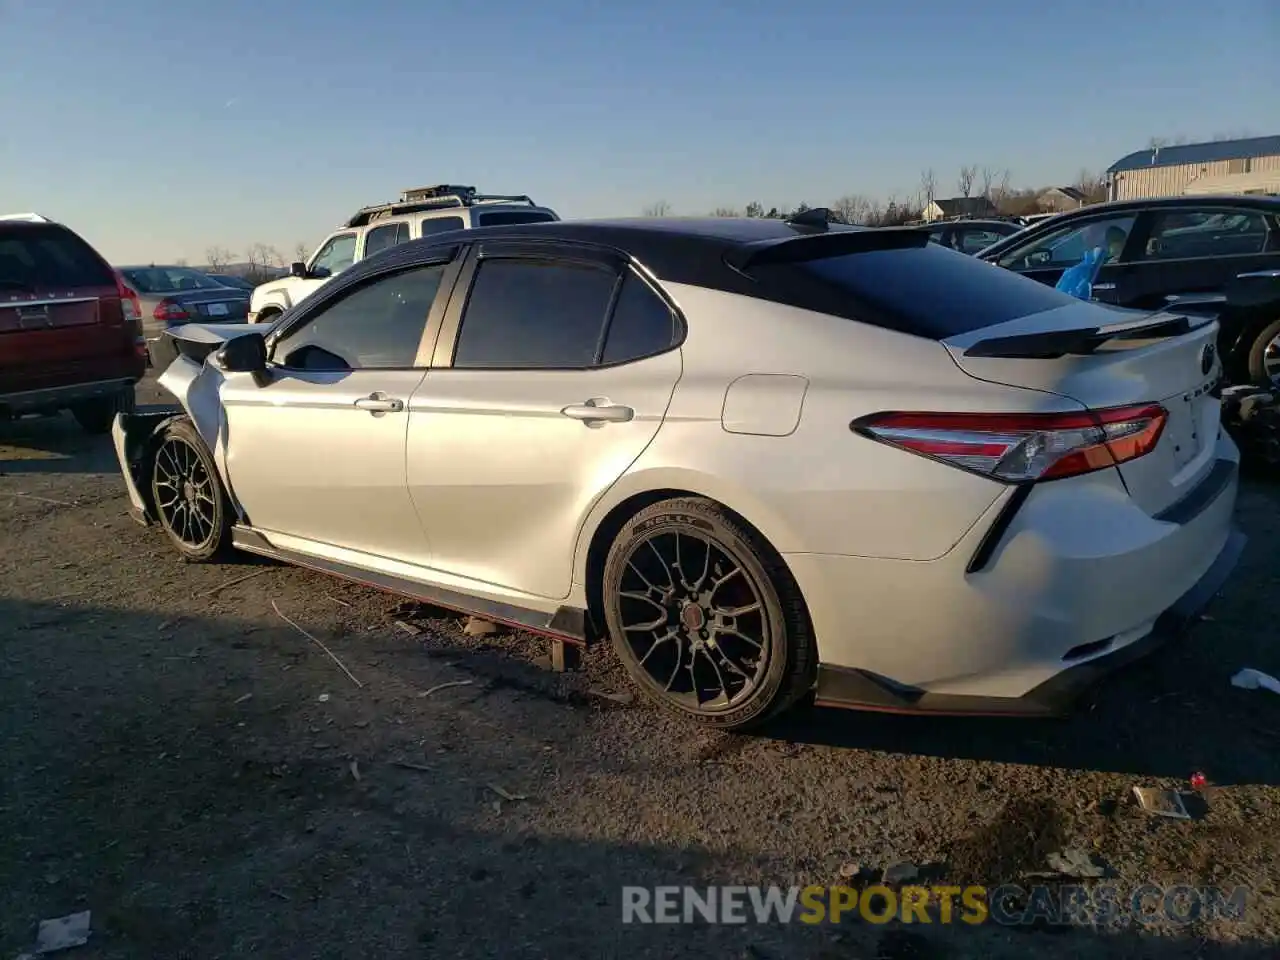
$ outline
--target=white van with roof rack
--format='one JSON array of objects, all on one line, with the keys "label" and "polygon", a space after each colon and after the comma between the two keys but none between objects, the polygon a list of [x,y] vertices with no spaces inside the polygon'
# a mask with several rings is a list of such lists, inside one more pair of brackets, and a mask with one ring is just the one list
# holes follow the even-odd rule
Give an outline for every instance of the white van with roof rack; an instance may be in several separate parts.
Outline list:
[{"label": "white van with roof rack", "polygon": [[491,195],[478,193],[474,186],[440,185],[403,190],[400,200],[362,208],[323,241],[308,261],[291,263],[289,275],[259,285],[252,293],[248,322],[269,323],[348,267],[378,252],[401,243],[449,231],[485,226],[557,221],[561,218],[551,209],[537,204],[527,195]]}]

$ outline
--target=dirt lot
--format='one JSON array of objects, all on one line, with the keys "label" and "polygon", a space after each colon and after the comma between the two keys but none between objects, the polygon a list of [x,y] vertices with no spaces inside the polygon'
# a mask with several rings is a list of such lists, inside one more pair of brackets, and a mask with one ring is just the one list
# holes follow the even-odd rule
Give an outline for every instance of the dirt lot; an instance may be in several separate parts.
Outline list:
[{"label": "dirt lot", "polygon": [[[592,652],[582,674],[556,675],[536,665],[546,646],[528,635],[469,638],[445,612],[424,611],[416,636],[396,625],[396,599],[292,568],[261,563],[186,567],[155,532],[130,522],[108,442],[83,438],[68,417],[0,425],[0,719],[4,771],[0,805],[0,956],[14,956],[33,943],[36,921],[91,908],[94,937],[68,958],[250,957],[753,958],[1273,957],[1280,924],[1280,696],[1232,689],[1228,678],[1242,665],[1280,674],[1275,607],[1280,488],[1252,481],[1242,495],[1239,520],[1252,537],[1240,573],[1193,637],[1108,680],[1068,721],[923,720],[808,710],[765,734],[746,738],[694,731],[640,706],[598,696],[628,689],[603,651]],[[956,885],[1023,881],[1068,847],[1096,855],[1124,893],[1147,883],[1250,887],[1245,919],[1105,930],[954,925],[622,925],[623,885],[839,883],[857,865],[866,876],[900,860]],[[1127,801],[1132,785],[1177,786],[1198,769],[1208,775],[1207,814],[1188,823],[1153,818]],[[327,644],[360,681],[358,688],[318,647],[279,617],[272,605]]]}]

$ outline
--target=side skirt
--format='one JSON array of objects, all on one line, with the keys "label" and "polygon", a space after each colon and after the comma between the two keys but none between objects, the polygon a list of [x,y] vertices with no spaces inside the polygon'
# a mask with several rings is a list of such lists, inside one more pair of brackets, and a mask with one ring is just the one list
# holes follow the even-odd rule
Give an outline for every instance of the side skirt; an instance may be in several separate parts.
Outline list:
[{"label": "side skirt", "polygon": [[563,605],[553,614],[472,596],[454,591],[275,547],[259,532],[241,523],[232,527],[232,543],[239,549],[348,580],[359,584],[506,625],[577,645],[586,644],[586,611]]}]

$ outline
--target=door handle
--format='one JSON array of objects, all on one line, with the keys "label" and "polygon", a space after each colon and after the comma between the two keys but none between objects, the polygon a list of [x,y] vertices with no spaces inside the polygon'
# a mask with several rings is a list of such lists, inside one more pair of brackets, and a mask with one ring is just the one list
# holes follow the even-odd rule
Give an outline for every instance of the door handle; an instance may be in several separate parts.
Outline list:
[{"label": "door handle", "polygon": [[404,402],[399,399],[390,398],[378,391],[366,397],[358,399],[353,403],[356,408],[373,413],[400,412],[404,410]]},{"label": "door handle", "polygon": [[635,415],[634,408],[612,403],[606,398],[591,398],[580,404],[572,404],[561,409],[561,413],[570,418],[582,421],[589,426],[631,421]]},{"label": "door handle", "polygon": [[1094,290],[1109,291],[1116,290],[1117,284],[1113,282],[1106,282],[1104,283],[1099,283],[1093,284],[1092,289]]},{"label": "door handle", "polygon": [[1263,270],[1257,271],[1241,273],[1237,275],[1237,279],[1251,279],[1274,278],[1280,278],[1280,270]]}]

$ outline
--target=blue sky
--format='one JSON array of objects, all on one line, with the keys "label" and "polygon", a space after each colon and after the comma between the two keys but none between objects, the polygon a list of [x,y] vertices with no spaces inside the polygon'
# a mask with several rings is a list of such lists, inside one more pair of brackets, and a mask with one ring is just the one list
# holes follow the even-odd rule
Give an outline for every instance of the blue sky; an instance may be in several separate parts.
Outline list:
[{"label": "blue sky", "polygon": [[0,0],[0,211],[35,210],[68,222],[116,262],[201,257],[211,244],[242,251],[255,241],[273,244],[288,256],[299,241],[312,245],[357,208],[418,184],[459,181],[493,192],[526,192],[568,217],[633,215],[662,198],[678,213],[704,213],[717,206],[827,204],[844,193],[913,195],[924,167],[934,167],[941,195],[951,195],[962,163],[1009,168],[1018,186],[1072,181],[1081,167],[1103,168],[1157,135],[1207,138],[1222,132],[1280,133],[1280,5],[1274,0],[1077,0],[1073,3],[933,0],[654,0],[648,3],[547,0],[433,3],[428,0],[113,0]]}]

